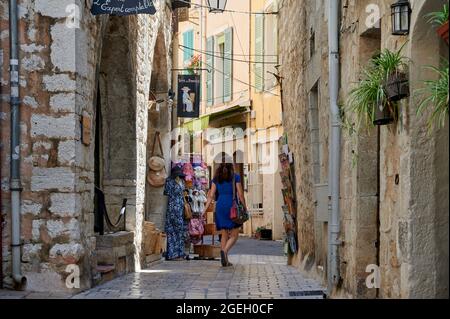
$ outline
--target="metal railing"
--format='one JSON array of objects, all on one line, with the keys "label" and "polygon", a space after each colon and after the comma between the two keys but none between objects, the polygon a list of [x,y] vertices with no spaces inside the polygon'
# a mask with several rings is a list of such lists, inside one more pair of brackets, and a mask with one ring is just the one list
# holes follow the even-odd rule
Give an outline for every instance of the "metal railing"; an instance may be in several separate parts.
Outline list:
[{"label": "metal railing", "polygon": [[109,230],[113,233],[122,231],[126,231],[126,214],[127,198],[123,199],[123,201],[119,216],[116,222],[112,222],[107,211],[105,199],[105,195],[103,191],[97,187],[95,187],[95,222],[94,231],[99,233],[100,235],[104,235],[105,229],[104,224],[105,220]]}]

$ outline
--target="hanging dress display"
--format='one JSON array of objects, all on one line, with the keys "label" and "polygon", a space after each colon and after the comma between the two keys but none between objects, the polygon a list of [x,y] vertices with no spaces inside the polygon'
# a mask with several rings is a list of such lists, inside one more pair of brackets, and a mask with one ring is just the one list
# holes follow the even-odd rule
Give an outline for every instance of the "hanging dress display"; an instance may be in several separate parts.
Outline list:
[{"label": "hanging dress display", "polygon": [[180,184],[173,178],[168,178],[165,183],[164,194],[169,197],[166,216],[165,229],[167,236],[167,246],[166,259],[171,260],[185,257],[185,252],[184,250],[186,234],[188,225],[184,217],[184,190],[185,188],[184,183],[180,178]]}]

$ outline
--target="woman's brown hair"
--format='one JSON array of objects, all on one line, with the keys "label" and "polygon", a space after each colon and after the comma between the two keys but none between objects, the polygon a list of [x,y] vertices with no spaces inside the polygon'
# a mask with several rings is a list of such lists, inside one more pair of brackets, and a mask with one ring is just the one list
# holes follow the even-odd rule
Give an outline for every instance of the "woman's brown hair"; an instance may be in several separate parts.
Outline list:
[{"label": "woman's brown hair", "polygon": [[217,169],[214,177],[215,181],[220,184],[224,182],[231,182],[234,176],[234,165],[230,163],[221,163]]}]

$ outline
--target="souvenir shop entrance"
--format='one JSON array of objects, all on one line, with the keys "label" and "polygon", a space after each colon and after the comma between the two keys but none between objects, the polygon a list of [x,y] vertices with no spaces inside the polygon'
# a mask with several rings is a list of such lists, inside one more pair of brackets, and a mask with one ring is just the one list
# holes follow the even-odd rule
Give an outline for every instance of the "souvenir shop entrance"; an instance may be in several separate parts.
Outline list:
[{"label": "souvenir shop entrance", "polygon": [[186,254],[199,259],[215,259],[220,257],[220,244],[214,218],[214,205],[210,206],[205,216],[201,216],[204,211],[211,182],[211,168],[203,159],[201,155],[187,154],[181,158],[178,162],[172,164],[172,168],[178,168],[182,171],[185,190],[184,188],[183,200],[185,204],[189,206],[192,214],[190,220],[187,220],[185,247]]}]

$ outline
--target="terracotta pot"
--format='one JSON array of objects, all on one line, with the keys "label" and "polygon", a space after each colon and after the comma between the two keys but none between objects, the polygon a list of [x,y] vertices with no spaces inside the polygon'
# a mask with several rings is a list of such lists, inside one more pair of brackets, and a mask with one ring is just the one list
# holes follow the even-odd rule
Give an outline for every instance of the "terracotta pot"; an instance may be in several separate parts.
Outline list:
[{"label": "terracotta pot", "polygon": [[443,38],[446,42],[448,45],[449,43],[449,23],[448,21],[440,27],[437,31],[438,35]]},{"label": "terracotta pot", "polygon": [[409,82],[407,74],[400,72],[390,75],[384,86],[387,99],[392,102],[400,101],[410,95],[409,86]]}]

